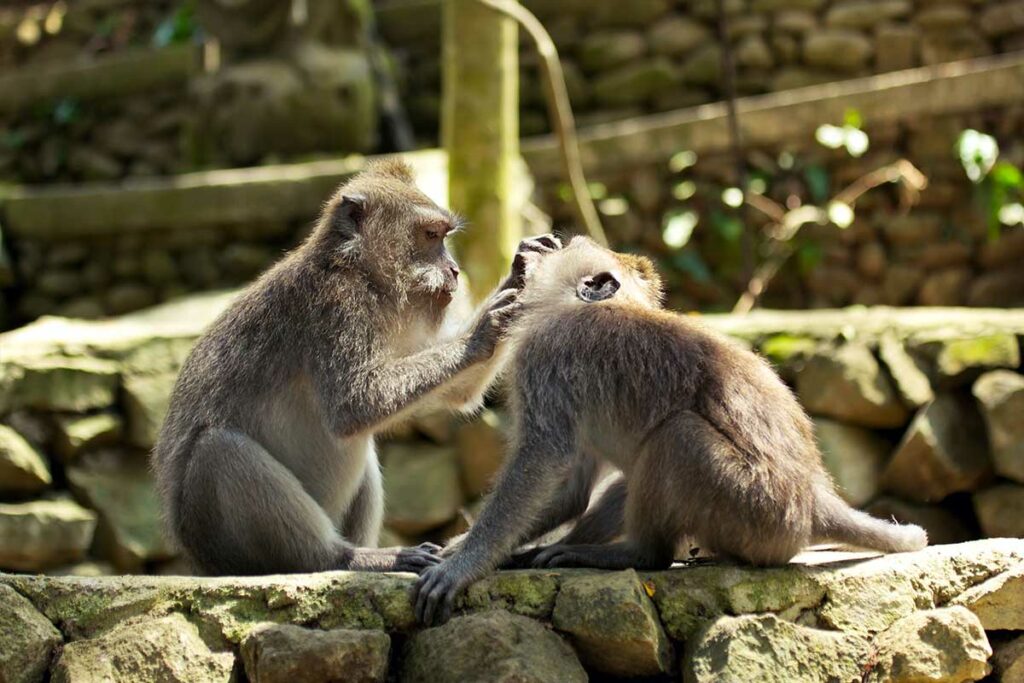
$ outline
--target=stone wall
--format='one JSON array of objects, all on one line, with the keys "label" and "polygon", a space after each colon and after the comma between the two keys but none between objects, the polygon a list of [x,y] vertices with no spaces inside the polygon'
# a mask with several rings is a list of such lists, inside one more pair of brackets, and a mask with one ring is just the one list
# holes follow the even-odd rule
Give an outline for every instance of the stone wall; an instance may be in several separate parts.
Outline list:
[{"label": "stone wall", "polygon": [[293,23],[284,4],[259,2],[221,3],[217,0],[158,2],[119,0],[112,2],[36,2],[0,9],[0,88],[7,93],[0,106],[0,181],[28,183],[72,182],[174,174],[190,170],[251,165],[315,154],[371,151],[377,146],[377,96],[370,55],[377,48],[366,43],[364,27],[368,9],[360,2],[309,1],[307,22]]},{"label": "stone wall", "polygon": [[1024,541],[1002,539],[931,548],[915,553],[876,557],[870,554],[809,552],[787,567],[757,570],[727,565],[693,564],[659,572],[531,571],[501,572],[475,583],[456,604],[456,617],[441,627],[418,628],[409,599],[413,575],[328,572],[312,575],[214,579],[131,577],[92,579],[0,575],[0,678],[9,681],[174,681],[206,683],[246,680],[256,683],[348,681],[458,683],[465,681],[565,683],[636,678],[652,681],[834,681],[963,683],[980,680],[1019,681],[1024,669]]},{"label": "stone wall", "polygon": [[[906,157],[929,178],[916,203],[906,203],[902,188],[887,183],[858,199],[854,223],[844,230],[832,223],[806,225],[793,241],[795,252],[763,297],[768,308],[815,308],[851,305],[1024,306],[1024,225],[1003,226],[992,218],[985,188],[970,182],[957,155],[957,140],[966,128],[987,131],[999,138],[1003,160],[1019,167],[1024,164],[1024,112],[1018,106],[964,114],[923,117],[865,125],[871,144],[864,156],[853,158],[844,149],[830,150],[814,142],[812,130],[798,139],[753,147],[747,152],[749,176],[761,184],[763,194],[783,206],[795,196],[804,204],[821,205],[862,176]],[[743,237],[750,234],[759,261],[765,251],[766,216],[751,207],[739,211],[724,204],[723,191],[736,185],[734,156],[718,150],[694,156],[684,167],[676,166],[678,149],[665,149],[662,158],[648,162],[614,164],[614,153],[593,163],[587,179],[601,188],[597,206],[614,247],[653,256],[668,279],[670,306],[679,310],[729,310],[745,288]],[[551,214],[556,225],[570,223],[575,217],[559,183],[538,181],[538,204]],[[682,249],[667,237],[673,221],[690,221],[690,239]],[[557,170],[535,163],[533,171],[543,178],[556,176]]]},{"label": "stone wall", "polygon": [[[730,39],[738,68],[737,89],[742,96],[1010,51],[1024,49],[1024,10],[1019,1],[956,0],[939,3],[920,0],[727,0]],[[686,107],[722,99],[715,2],[711,0],[562,1],[533,0],[524,3],[547,26],[559,49],[575,110],[584,124]],[[437,139],[440,84],[439,3],[377,0],[381,31],[404,70],[404,95],[419,135],[428,142]],[[525,136],[547,131],[546,112],[533,50],[523,37],[521,126]]]},{"label": "stone wall", "polygon": [[[743,317],[705,316],[710,325],[751,345],[774,362],[813,417],[826,462],[846,500],[873,513],[923,525],[934,543],[952,543],[980,537],[1024,536],[1024,434],[1020,418],[1024,396],[1020,343],[1024,330],[1024,312],[983,309],[877,309],[809,312],[762,312]],[[5,355],[0,383],[0,570],[55,573],[182,572],[160,534],[156,500],[146,465],[146,453],[154,443],[176,373],[195,338],[232,297],[231,293],[196,297],[102,323],[49,318],[0,336]],[[497,402],[471,422],[437,414],[416,419],[382,441],[379,447],[388,502],[384,544],[405,544],[423,540],[442,541],[466,529],[503,458],[504,410]]]}]

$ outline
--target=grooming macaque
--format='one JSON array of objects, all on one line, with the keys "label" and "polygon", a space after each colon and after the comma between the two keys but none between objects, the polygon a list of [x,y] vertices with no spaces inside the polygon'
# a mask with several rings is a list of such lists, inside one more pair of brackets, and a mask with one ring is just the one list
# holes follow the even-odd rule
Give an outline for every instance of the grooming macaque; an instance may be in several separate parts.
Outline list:
[{"label": "grooming macaque", "polygon": [[242,294],[198,342],[181,370],[153,459],[168,528],[199,571],[211,574],[250,574],[345,569],[419,571],[439,561],[435,546],[376,549],[384,503],[373,435],[420,410],[478,403],[499,364],[496,348],[507,325],[519,311],[516,289],[533,254],[558,248],[558,242],[549,236],[521,243],[511,275],[463,331],[449,339],[438,338],[445,311],[456,290],[459,271],[444,243],[459,221],[415,188],[410,169],[400,161],[379,162],[341,187],[327,205],[308,239]]},{"label": "grooming macaque", "polygon": [[[651,263],[642,257],[614,254],[579,236],[563,249],[538,261],[519,298],[525,312],[510,331],[513,426],[508,460],[476,523],[445,563],[427,569],[416,585],[416,614],[425,623],[448,617],[457,593],[504,562],[516,548],[565,512],[581,513],[599,459],[619,469],[622,476],[584,517],[589,528],[534,554],[534,567],[665,568],[673,562],[677,546],[687,538],[716,554],[763,566],[785,563],[811,543],[830,541],[885,551],[908,551],[923,548],[928,540],[921,527],[890,524],[848,507],[836,493],[821,461],[808,416],[769,365],[753,353],[688,317],[661,310],[661,283]],[[605,543],[620,533],[623,505],[625,540]],[[603,540],[581,542],[580,535]]]}]

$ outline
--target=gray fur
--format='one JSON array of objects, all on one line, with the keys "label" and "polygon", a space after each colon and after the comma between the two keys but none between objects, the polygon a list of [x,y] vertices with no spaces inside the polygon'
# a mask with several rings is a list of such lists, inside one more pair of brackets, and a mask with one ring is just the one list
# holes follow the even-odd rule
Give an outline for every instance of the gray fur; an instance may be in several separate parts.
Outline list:
[{"label": "gray fur", "polygon": [[[382,491],[373,435],[420,409],[477,405],[498,366],[500,337],[518,310],[515,290],[497,292],[463,330],[448,340],[438,334],[459,273],[436,231],[446,232],[456,220],[415,188],[409,168],[399,162],[380,162],[339,189],[308,239],[250,287],[199,340],[181,370],[152,460],[169,533],[202,573],[242,574],[350,569],[419,571],[436,562],[435,547],[375,549],[383,513]],[[520,246],[525,251],[547,250],[534,242]],[[523,277],[514,271],[508,282]]]},{"label": "gray fur", "polygon": [[[678,544],[689,539],[718,554],[758,565],[782,564],[813,542],[834,541],[887,551],[915,550],[927,545],[926,533],[920,527],[892,525],[849,508],[835,494],[814,439],[811,422],[788,388],[763,359],[691,318],[661,310],[660,281],[651,264],[640,257],[614,254],[578,237],[564,249],[540,261],[520,296],[525,312],[512,331],[512,434],[510,455],[487,503],[459,549],[442,564],[426,570],[417,585],[417,616],[426,623],[448,617],[456,594],[506,560],[585,459],[595,456],[619,469],[624,480],[575,536],[535,553],[531,564],[542,567],[665,568],[672,563]],[[604,292],[608,278],[596,274],[611,274],[621,285],[610,298],[593,295],[596,284]],[[619,533],[624,518],[625,540],[606,544]]]}]

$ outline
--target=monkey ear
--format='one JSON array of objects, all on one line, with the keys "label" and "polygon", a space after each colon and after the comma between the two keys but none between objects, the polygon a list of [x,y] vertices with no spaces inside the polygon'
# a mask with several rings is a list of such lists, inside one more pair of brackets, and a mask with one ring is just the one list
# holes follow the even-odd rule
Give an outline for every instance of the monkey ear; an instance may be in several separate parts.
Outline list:
[{"label": "monkey ear", "polygon": [[576,291],[578,298],[587,303],[593,303],[603,301],[612,298],[620,287],[619,279],[611,272],[606,271],[583,277],[577,285]]},{"label": "monkey ear", "polygon": [[331,228],[346,238],[354,236],[361,228],[365,212],[366,196],[359,194],[345,194],[334,206],[331,216]]}]

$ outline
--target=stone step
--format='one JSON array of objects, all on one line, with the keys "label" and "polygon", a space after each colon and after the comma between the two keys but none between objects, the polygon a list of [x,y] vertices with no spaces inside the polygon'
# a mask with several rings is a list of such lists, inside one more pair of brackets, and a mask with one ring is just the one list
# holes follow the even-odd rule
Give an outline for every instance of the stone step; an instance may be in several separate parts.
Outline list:
[{"label": "stone step", "polygon": [[[1024,629],[1024,539],[991,539],[886,556],[823,550],[806,552],[787,566],[762,569],[705,561],[656,572],[575,570],[498,572],[474,584],[456,601],[456,617],[441,628],[421,629],[415,621],[409,596],[414,575],[345,572],[244,578],[141,577],[74,578],[0,574],[0,625],[31,623],[34,629],[0,629],[0,678],[17,680],[21,669],[42,673],[50,666],[54,679],[158,680],[162,673],[189,671],[201,681],[230,681],[233,666],[244,667],[251,680],[281,680],[270,671],[316,671],[303,680],[327,680],[346,662],[366,680],[385,680],[393,637],[406,645],[389,663],[401,669],[401,680],[489,680],[584,681],[590,676],[665,675],[680,669],[684,680],[791,680],[797,662],[802,680],[978,680],[990,673],[993,649]],[[1003,668],[1016,665],[1004,651],[994,663]]]}]

